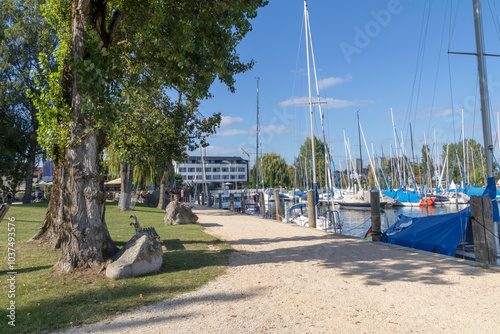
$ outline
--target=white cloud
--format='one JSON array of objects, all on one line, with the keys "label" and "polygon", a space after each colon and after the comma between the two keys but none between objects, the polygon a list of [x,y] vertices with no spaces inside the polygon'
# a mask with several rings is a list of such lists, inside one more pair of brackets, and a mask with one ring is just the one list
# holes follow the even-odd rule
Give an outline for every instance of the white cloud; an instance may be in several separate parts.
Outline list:
[{"label": "white cloud", "polygon": [[348,74],[345,78],[337,77],[332,77],[323,79],[318,81],[318,87],[320,87],[324,89],[332,86],[341,84],[345,82],[348,82],[352,80],[352,75]]},{"label": "white cloud", "polygon": [[[367,100],[357,100],[351,101],[331,98],[321,99],[321,103],[326,102],[326,108],[343,108],[353,106],[362,106],[373,103],[373,101]],[[280,106],[302,105],[306,105],[310,102],[308,97],[297,97],[279,103]],[[317,103],[317,98],[313,98],[313,103]]]},{"label": "white cloud", "polygon": [[[276,124],[274,125],[262,125],[260,128],[261,133],[278,135],[287,133],[292,132],[290,128],[283,124]],[[251,130],[250,129],[251,133],[255,133],[256,131],[256,126],[253,126]]]},{"label": "white cloud", "polygon": [[446,109],[444,110],[439,112],[435,114],[436,117],[440,117],[449,115],[453,113],[453,110],[451,109]]},{"label": "white cloud", "polygon": [[206,149],[207,155],[241,155],[242,152],[240,147],[224,147],[212,146],[208,146]]},{"label": "white cloud", "polygon": [[243,135],[247,135],[249,134],[249,130],[243,129],[225,129],[227,130],[218,131],[216,134],[216,136],[226,136]]},{"label": "white cloud", "polygon": [[[277,135],[284,134],[288,133],[292,131],[292,129],[283,124],[276,124],[272,125],[260,125],[260,132],[264,134],[272,134]],[[246,135],[256,135],[256,124],[248,129],[228,129],[217,132],[216,136],[225,136]]]},{"label": "white cloud", "polygon": [[220,127],[226,127],[234,124],[243,122],[244,121],[243,118],[239,117],[226,116],[222,116]]}]

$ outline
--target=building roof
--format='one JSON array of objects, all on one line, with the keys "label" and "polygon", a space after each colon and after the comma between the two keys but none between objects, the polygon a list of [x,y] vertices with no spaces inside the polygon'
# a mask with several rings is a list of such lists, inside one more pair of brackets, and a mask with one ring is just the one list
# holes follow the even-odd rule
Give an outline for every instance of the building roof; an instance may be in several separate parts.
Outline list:
[{"label": "building roof", "polygon": [[[246,160],[242,158],[237,156],[204,156],[204,159],[207,160]],[[201,157],[199,156],[190,156],[186,159],[189,160],[201,160]]]}]

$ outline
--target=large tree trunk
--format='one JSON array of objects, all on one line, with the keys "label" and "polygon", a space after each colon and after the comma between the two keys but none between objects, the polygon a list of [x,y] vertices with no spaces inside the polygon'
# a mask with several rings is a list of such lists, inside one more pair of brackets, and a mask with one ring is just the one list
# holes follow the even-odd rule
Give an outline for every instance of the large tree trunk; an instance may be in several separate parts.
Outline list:
[{"label": "large tree trunk", "polygon": [[32,146],[32,143],[30,143],[29,154],[28,152],[27,163],[27,167],[25,183],[25,192],[22,200],[23,204],[27,204],[31,203],[31,197],[32,191],[31,193],[33,182],[33,177],[35,165],[36,155],[36,145],[34,149]]},{"label": "large tree trunk", "polygon": [[165,210],[167,205],[167,198],[166,194],[167,184],[169,178],[171,166],[171,164],[169,160],[166,164],[164,173],[161,182],[160,187],[160,191],[159,200],[157,208],[160,209]]},{"label": "large tree trunk", "polygon": [[121,189],[119,202],[118,205],[118,209],[122,211],[130,210],[132,192],[133,180],[133,174],[134,166],[125,162],[120,162]]},{"label": "large tree trunk", "polygon": [[[60,246],[62,252],[56,267],[65,272],[77,267],[97,267],[109,256],[117,252],[117,247],[111,239],[104,219],[105,211],[104,180],[102,174],[102,153],[105,142],[105,131],[95,129],[94,122],[89,114],[82,111],[85,96],[80,83],[86,79],[81,77],[73,67],[71,86],[71,97],[68,103],[71,107],[72,117],[70,124],[70,138],[71,146],[65,150],[62,172],[61,192],[62,202],[57,204],[62,206],[61,211]],[[73,0],[71,11],[72,46],[71,55],[74,61],[88,60],[87,41],[85,27],[96,27],[98,21],[105,19],[104,3],[102,0],[90,1]]]}]

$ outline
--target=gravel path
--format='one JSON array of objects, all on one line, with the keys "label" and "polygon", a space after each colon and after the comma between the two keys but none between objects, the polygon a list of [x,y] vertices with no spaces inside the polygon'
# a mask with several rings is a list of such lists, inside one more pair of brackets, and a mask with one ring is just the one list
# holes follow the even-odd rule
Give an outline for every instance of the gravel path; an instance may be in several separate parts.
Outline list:
[{"label": "gravel path", "polygon": [[231,244],[237,251],[232,255],[227,273],[197,290],[163,302],[120,315],[113,319],[70,330],[66,333],[309,333],[500,333],[500,272],[470,265],[466,262],[435,254],[368,242],[360,239],[334,236],[321,231],[228,212],[195,206],[195,211],[207,232]]}]

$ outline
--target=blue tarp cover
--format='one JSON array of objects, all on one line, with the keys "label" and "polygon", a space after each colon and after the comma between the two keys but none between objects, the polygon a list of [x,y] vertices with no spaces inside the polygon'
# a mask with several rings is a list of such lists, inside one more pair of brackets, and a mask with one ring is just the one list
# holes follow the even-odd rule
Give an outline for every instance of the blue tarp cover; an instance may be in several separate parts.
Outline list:
[{"label": "blue tarp cover", "polygon": [[423,197],[414,193],[405,191],[400,188],[396,191],[392,191],[384,190],[381,192],[385,195],[389,197],[397,200],[402,203],[415,203],[420,202],[420,201]]},{"label": "blue tarp cover", "polygon": [[423,217],[414,218],[401,215],[399,220],[385,231],[382,235],[382,241],[387,243],[400,245],[403,246],[447,255],[454,256],[456,248],[460,242],[467,226],[468,220],[467,216],[470,216],[470,207],[459,212],[448,214]]},{"label": "blue tarp cover", "polygon": [[[400,215],[400,219],[386,230],[382,235],[382,241],[388,243],[447,255],[451,256],[455,256],[456,248],[460,242],[468,226],[469,219],[467,217],[471,215],[470,211],[470,207],[468,207],[456,213],[414,218]],[[492,198],[493,210],[493,221],[500,222],[498,203],[495,199],[497,190],[495,184],[495,180],[491,178],[487,180],[487,186],[480,195],[484,195]],[[471,229],[469,226],[467,240],[472,243]]]}]

